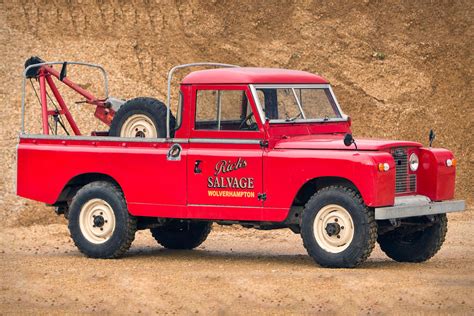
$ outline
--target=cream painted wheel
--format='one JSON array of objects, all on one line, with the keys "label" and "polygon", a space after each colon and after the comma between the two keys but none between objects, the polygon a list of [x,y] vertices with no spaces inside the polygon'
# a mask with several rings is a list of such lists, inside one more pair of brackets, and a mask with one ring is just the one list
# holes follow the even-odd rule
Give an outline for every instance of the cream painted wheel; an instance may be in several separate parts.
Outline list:
[{"label": "cream painted wheel", "polygon": [[340,253],[349,247],[354,237],[354,224],[350,213],[342,206],[334,204],[329,204],[331,205],[324,206],[317,214],[313,224],[314,236],[319,246],[326,251],[332,253]]},{"label": "cream painted wheel", "polygon": [[90,200],[83,205],[80,212],[79,219],[80,230],[85,238],[90,242],[94,244],[100,244],[104,243],[110,239],[114,232],[116,223],[114,211],[110,205],[106,201],[96,198]]},{"label": "cream painted wheel", "polygon": [[150,138],[157,138],[157,130],[155,125],[153,121],[148,116],[141,114],[136,114],[129,117],[124,123],[121,128],[120,133],[120,137],[128,137],[135,138],[133,137]]}]

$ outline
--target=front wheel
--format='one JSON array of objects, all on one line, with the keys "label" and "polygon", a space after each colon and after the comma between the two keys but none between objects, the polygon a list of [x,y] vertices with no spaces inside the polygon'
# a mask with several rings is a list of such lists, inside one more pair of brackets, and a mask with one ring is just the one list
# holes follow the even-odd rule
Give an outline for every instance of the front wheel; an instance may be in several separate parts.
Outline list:
[{"label": "front wheel", "polygon": [[77,192],[72,201],[69,210],[69,223],[68,225],[72,239],[79,250],[89,257],[98,258],[117,258],[124,254],[129,248],[134,239],[137,226],[136,218],[130,215],[122,193],[120,189],[111,183],[102,181],[97,181],[86,185]]},{"label": "front wheel", "polygon": [[365,205],[360,195],[355,191],[349,188],[340,186],[331,186],[322,189],[315,193],[305,206],[302,218],[301,234],[305,248],[316,263],[324,267],[339,268],[350,268],[360,265],[368,258],[375,245],[377,233],[377,227],[374,217],[374,212]]},{"label": "front wheel", "polygon": [[445,213],[433,216],[431,220],[423,217],[414,218],[394,230],[384,234],[378,237],[378,242],[383,252],[389,257],[398,262],[423,262],[428,260],[438,252],[444,242],[447,231],[447,224],[448,220]]}]

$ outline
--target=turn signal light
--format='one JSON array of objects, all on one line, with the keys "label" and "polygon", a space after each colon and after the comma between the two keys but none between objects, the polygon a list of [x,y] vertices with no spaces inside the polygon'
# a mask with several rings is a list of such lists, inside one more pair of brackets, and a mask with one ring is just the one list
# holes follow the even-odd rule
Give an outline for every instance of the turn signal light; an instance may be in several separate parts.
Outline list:
[{"label": "turn signal light", "polygon": [[455,158],[451,159],[447,159],[446,162],[446,166],[449,167],[454,167],[456,166],[456,162],[457,163]]},{"label": "turn signal light", "polygon": [[387,163],[379,163],[378,165],[378,169],[379,171],[383,171],[385,172],[389,170],[390,168],[389,164]]}]

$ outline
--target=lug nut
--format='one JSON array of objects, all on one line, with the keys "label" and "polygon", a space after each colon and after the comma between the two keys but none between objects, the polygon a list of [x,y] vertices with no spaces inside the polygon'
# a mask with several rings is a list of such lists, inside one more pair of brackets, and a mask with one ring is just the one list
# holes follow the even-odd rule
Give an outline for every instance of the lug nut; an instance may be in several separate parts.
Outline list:
[{"label": "lug nut", "polygon": [[100,230],[103,231],[103,228],[101,226]]},{"label": "lug nut", "polygon": [[337,217],[336,219],[334,219],[335,222],[339,222],[338,221]]},{"label": "lug nut", "polygon": [[341,229],[344,229],[344,226],[341,226]]},{"label": "lug nut", "polygon": [[340,235],[337,235],[337,238],[340,239]]}]

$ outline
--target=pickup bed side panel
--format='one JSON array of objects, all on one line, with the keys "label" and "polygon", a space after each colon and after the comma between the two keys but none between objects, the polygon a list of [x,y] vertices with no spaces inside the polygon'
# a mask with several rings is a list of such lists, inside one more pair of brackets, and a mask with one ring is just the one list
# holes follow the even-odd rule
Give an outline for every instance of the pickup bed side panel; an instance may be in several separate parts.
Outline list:
[{"label": "pickup bed side panel", "polygon": [[[265,207],[280,208],[290,208],[299,190],[304,184],[313,179],[323,177],[339,177],[351,181],[358,189],[368,207],[392,205],[394,201],[395,173],[394,161],[390,154],[382,152],[364,152],[328,150],[270,150],[264,157],[264,184],[267,195]],[[377,171],[377,164],[387,162],[390,166],[390,170],[386,172]]]},{"label": "pickup bed side panel", "polygon": [[79,175],[89,173],[99,173],[107,175],[116,180],[124,192],[129,208],[130,213],[135,214],[135,210],[142,212],[152,212],[157,204],[182,206],[186,204],[186,189],[182,182],[186,177],[186,144],[182,144],[183,149],[180,161],[167,161],[166,155],[171,144],[167,143],[139,142],[99,141],[44,139],[21,139],[18,148],[17,194],[23,197],[51,204],[55,203],[66,184],[73,178]]}]

